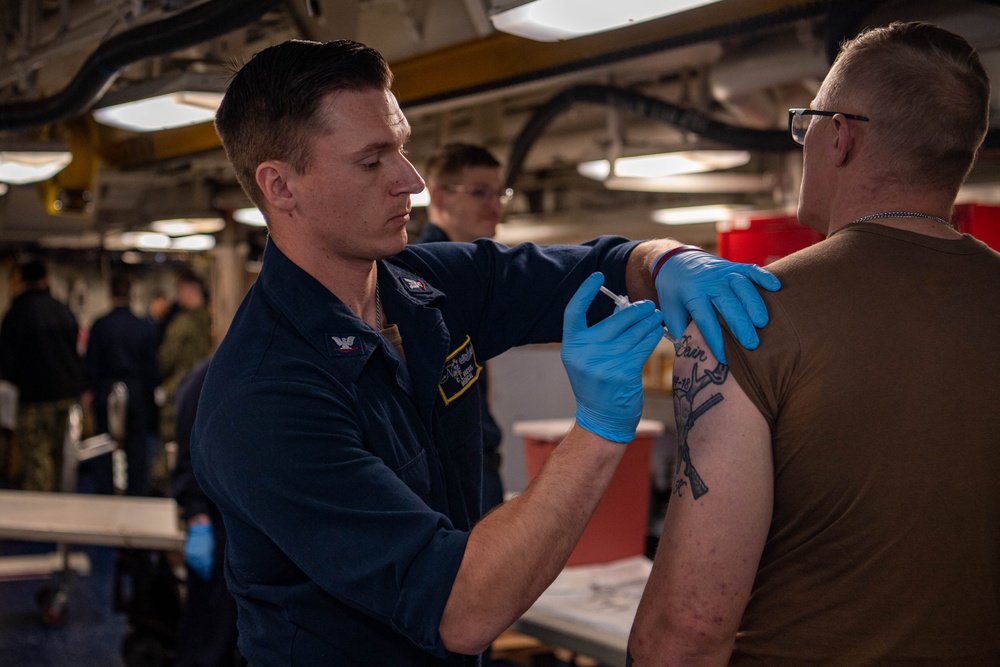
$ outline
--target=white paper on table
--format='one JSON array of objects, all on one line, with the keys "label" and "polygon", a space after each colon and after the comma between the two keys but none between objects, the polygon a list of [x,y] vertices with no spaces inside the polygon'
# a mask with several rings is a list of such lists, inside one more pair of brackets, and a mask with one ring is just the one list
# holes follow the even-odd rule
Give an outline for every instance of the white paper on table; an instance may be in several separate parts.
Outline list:
[{"label": "white paper on table", "polygon": [[647,579],[653,562],[644,556],[634,556],[608,563],[565,568],[532,607],[540,611],[603,629],[627,638]]}]

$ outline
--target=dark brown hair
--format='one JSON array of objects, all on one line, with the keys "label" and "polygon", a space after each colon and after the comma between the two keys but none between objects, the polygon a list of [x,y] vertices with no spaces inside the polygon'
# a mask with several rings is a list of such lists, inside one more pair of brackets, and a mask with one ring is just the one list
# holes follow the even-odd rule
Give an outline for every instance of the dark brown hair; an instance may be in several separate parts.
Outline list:
[{"label": "dark brown hair", "polygon": [[489,150],[481,146],[473,144],[454,142],[439,147],[426,162],[424,177],[429,185],[433,186],[452,176],[458,176],[466,167],[479,167],[500,168],[500,163]]},{"label": "dark brown hair", "polygon": [[312,159],[311,142],[314,137],[329,131],[317,112],[324,97],[338,90],[366,91],[391,88],[392,76],[387,63],[377,51],[357,42],[340,40],[324,43],[299,40],[291,40],[265,49],[255,55],[234,75],[216,115],[215,126],[238,180],[251,201],[267,215],[264,198],[256,183],[255,172],[260,164],[270,159],[286,161],[300,173],[308,168]]}]

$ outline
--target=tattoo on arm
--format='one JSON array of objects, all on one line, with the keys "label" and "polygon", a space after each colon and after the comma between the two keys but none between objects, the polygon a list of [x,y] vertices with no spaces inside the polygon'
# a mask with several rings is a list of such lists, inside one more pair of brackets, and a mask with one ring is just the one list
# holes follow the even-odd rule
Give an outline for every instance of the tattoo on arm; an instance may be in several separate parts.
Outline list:
[{"label": "tattoo on arm", "polygon": [[[673,390],[678,442],[678,470],[675,475],[674,494],[681,496],[685,486],[690,486],[694,499],[698,499],[710,490],[701,478],[693,464],[688,443],[688,435],[696,420],[724,399],[721,393],[714,393],[703,400],[696,406],[701,392],[714,385],[722,385],[727,378],[729,370],[725,364],[718,362],[714,370],[706,370],[700,373],[697,360],[694,364],[689,378],[676,377]],[[696,359],[703,362],[707,359],[705,353],[700,347],[690,347],[690,336],[684,336],[678,346],[677,356]],[[683,463],[683,472],[679,467]]]}]

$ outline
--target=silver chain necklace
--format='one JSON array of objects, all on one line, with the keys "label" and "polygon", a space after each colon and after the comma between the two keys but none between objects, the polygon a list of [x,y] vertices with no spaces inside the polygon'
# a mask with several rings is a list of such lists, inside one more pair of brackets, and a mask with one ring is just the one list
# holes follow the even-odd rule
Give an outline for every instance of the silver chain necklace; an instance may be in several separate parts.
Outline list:
[{"label": "silver chain necklace", "polygon": [[380,332],[382,331],[382,305],[380,295],[379,285],[376,281],[375,297],[376,303],[376,319],[377,331]]},{"label": "silver chain necklace", "polygon": [[851,225],[861,223],[876,219],[893,218],[924,218],[934,220],[953,228],[953,226],[951,222],[940,217],[924,213],[900,211],[892,211],[865,215],[846,224]]}]

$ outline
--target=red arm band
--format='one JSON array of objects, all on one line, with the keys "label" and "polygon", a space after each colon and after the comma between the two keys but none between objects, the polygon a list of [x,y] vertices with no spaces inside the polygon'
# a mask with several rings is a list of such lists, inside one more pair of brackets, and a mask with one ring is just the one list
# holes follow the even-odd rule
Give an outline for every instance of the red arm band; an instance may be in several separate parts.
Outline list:
[{"label": "red arm band", "polygon": [[661,255],[655,263],[652,270],[652,279],[655,285],[657,277],[663,265],[672,257],[683,252],[690,251],[700,251],[705,252],[702,248],[691,245],[681,245],[670,250]]}]

